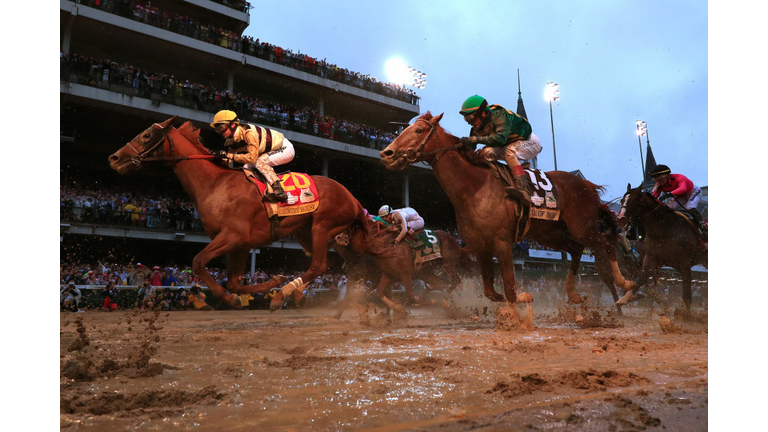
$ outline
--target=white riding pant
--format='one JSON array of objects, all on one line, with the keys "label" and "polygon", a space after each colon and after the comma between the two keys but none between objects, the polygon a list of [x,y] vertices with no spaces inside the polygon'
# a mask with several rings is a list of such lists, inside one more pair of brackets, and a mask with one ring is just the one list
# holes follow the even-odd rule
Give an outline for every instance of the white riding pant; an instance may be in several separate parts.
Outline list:
[{"label": "white riding pant", "polygon": [[245,167],[252,170],[257,169],[259,164],[262,163],[272,167],[285,164],[291,161],[295,155],[295,150],[293,144],[288,139],[284,138],[283,141],[282,146],[272,151],[260,155],[256,163],[254,164],[245,164]]},{"label": "white riding pant", "polygon": [[531,133],[529,139],[518,141],[503,147],[485,147],[491,149],[487,151],[491,151],[495,156],[496,160],[505,160],[505,153],[512,150],[519,161],[532,159],[542,151],[542,147],[539,139],[535,134]]},{"label": "white riding pant", "polygon": [[681,210],[681,203],[685,210],[696,209],[701,198],[702,192],[700,188],[695,186],[688,195],[680,198],[676,197],[673,198],[668,201],[668,207],[674,210]]}]

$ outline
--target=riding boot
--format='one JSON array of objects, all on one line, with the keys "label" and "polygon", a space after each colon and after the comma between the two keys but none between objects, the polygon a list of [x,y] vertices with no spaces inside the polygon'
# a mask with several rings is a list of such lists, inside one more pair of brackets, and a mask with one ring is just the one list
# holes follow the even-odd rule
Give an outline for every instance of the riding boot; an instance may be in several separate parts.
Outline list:
[{"label": "riding boot", "polygon": [[529,204],[531,200],[530,195],[530,183],[526,174],[521,176],[514,176],[515,187],[510,186],[505,189],[507,195],[514,199],[521,201],[527,201]]},{"label": "riding boot", "polygon": [[707,228],[702,219],[701,215],[695,207],[691,209],[687,210],[691,216],[695,224],[703,238],[707,240],[708,235]]},{"label": "riding boot", "polygon": [[288,195],[284,190],[280,181],[275,181],[272,185],[272,192],[264,194],[265,199],[271,202],[275,201],[284,203],[288,201]]}]

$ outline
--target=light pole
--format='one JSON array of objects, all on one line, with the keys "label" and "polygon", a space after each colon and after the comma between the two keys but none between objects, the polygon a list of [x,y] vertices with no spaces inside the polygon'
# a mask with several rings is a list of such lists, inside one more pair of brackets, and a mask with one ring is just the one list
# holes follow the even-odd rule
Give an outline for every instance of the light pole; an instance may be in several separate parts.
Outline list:
[{"label": "light pole", "polygon": [[554,169],[557,170],[556,150],[555,141],[555,137],[553,120],[553,116],[552,101],[556,101],[559,100],[559,88],[558,84],[552,82],[548,82],[545,91],[545,100],[549,101],[550,112],[553,143],[554,165]]},{"label": "light pole", "polygon": [[641,181],[641,188],[645,181],[645,170],[642,151],[641,138],[643,135],[647,135],[647,123],[641,120],[636,120],[636,126],[637,128],[636,133],[638,137],[638,142],[640,151],[641,165],[642,172]]}]

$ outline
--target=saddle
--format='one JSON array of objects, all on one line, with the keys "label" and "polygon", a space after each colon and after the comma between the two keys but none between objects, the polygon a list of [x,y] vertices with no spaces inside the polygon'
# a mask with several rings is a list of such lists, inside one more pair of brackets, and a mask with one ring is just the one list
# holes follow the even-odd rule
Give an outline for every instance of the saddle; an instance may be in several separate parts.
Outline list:
[{"label": "saddle", "polygon": [[[485,161],[486,165],[490,168],[495,178],[499,179],[501,181],[505,188],[510,187],[515,188],[516,186],[510,167],[497,161]],[[518,221],[517,232],[517,238],[522,238],[528,230],[530,222],[530,213],[531,209],[530,203],[526,202],[518,202],[521,210]],[[522,165],[524,169],[528,169],[530,166],[529,162]]]}]

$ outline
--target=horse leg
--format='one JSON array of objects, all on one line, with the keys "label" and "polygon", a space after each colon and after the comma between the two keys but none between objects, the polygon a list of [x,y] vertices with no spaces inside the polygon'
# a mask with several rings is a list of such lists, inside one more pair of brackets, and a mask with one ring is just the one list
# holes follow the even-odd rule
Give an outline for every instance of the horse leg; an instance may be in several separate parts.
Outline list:
[{"label": "horse leg", "polygon": [[247,260],[248,252],[247,248],[242,250],[232,251],[228,253],[226,258],[227,272],[226,290],[232,293],[240,294],[239,289]]},{"label": "horse leg", "polygon": [[505,296],[496,292],[493,285],[494,281],[494,277],[493,256],[486,251],[476,251],[477,260],[481,274],[484,290],[484,295],[493,302],[501,302],[505,300]]},{"label": "horse leg", "polygon": [[311,241],[312,261],[309,269],[298,277],[281,288],[280,295],[276,295],[270,303],[270,310],[274,311],[282,308],[282,298],[290,296],[297,290],[301,293],[308,283],[327,270],[327,251],[331,241],[334,237],[347,228],[347,226],[339,226],[329,227],[328,224],[317,223],[312,225],[311,236]]},{"label": "horse leg", "polygon": [[[614,280],[610,265],[608,262],[602,259],[597,259],[596,255],[595,263],[595,267],[597,271],[599,276],[603,282],[609,289],[615,303],[619,300],[619,296],[615,287]],[[620,305],[616,304],[617,312],[618,315],[623,315]]]},{"label": "horse leg", "polygon": [[642,286],[646,284],[650,277],[654,276],[656,270],[660,267],[656,261],[650,256],[646,255],[643,260],[641,270],[636,282],[633,283],[633,288],[627,291],[615,304],[620,306],[625,305],[632,299]]},{"label": "horse leg", "polygon": [[514,264],[512,247],[505,242],[497,241],[496,248],[496,257],[498,261],[502,276],[506,298],[509,303],[529,303],[533,302],[533,296],[529,293],[517,293],[514,272]]},{"label": "horse leg", "polygon": [[403,310],[402,306],[394,302],[385,295],[385,290],[391,282],[387,276],[383,274],[377,287],[376,292],[379,299],[384,302],[388,309]]},{"label": "horse leg", "polygon": [[239,246],[237,242],[237,235],[223,232],[219,232],[205,248],[194,257],[192,268],[193,272],[200,277],[202,282],[210,289],[215,296],[222,299],[225,303],[234,308],[239,309],[242,307],[240,297],[235,294],[227,294],[224,288],[219,285],[211,276],[206,267],[211,260],[224,254]]},{"label": "horse leg", "polygon": [[569,303],[580,304],[582,300],[580,295],[575,291],[576,281],[582,253],[584,247],[580,244],[572,244],[568,251],[571,256],[571,263],[568,272],[566,276],[565,287],[566,292]]},{"label": "horse leg", "polygon": [[687,266],[683,266],[680,272],[682,281],[682,296],[686,309],[686,311],[690,312],[692,301],[692,289],[691,285],[692,281],[692,272],[689,265]]}]

